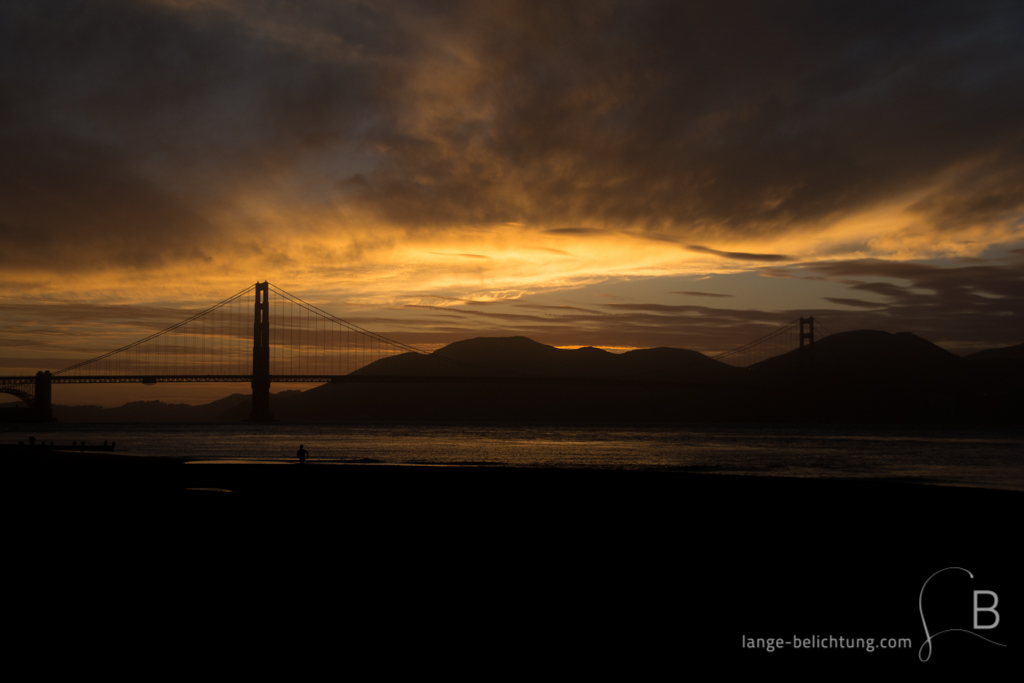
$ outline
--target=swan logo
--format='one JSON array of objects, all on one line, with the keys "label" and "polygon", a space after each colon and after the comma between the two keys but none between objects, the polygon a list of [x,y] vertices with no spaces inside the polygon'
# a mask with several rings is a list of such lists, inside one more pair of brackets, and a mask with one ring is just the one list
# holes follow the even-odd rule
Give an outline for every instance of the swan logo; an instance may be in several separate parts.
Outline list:
[{"label": "swan logo", "polygon": [[[944,571],[957,570],[967,573],[970,578],[975,578],[971,572],[961,567],[947,567],[932,574],[923,584],[919,596],[919,609],[926,639],[919,650],[919,660],[926,663],[932,655],[932,640],[945,633],[954,632],[962,632],[967,633],[1000,647],[1007,647],[983,636],[975,631],[995,629],[999,625],[1000,615],[996,608],[998,604],[998,596],[994,591],[986,590],[973,590],[973,630],[956,628],[943,630],[930,635],[924,614],[923,599],[925,588],[930,580]],[[986,602],[984,606],[979,603],[983,595]],[[979,618],[982,613],[990,613],[990,616]]]}]

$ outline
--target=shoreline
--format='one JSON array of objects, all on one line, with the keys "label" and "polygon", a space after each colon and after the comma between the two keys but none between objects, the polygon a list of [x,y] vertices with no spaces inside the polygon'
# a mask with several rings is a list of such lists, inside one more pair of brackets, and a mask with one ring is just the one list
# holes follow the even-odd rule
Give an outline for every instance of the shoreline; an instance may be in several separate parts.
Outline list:
[{"label": "shoreline", "polygon": [[[525,471],[545,472],[550,471],[580,472],[583,477],[588,472],[628,473],[637,472],[670,476],[685,475],[745,479],[774,480],[782,487],[788,482],[842,482],[865,486],[875,485],[950,488],[1024,494],[1024,490],[1010,485],[1005,486],[944,481],[919,477],[845,476],[823,477],[807,477],[712,470],[702,466],[645,465],[635,466],[610,465],[606,466],[518,465],[484,461],[431,462],[387,462],[368,458],[319,460],[314,457],[301,466],[290,456],[270,459],[198,458],[186,455],[139,455],[124,451],[77,449],[69,447],[0,443],[0,461],[12,467],[50,467],[58,465],[74,469],[75,475],[90,478],[88,470],[97,466],[110,467],[119,464],[134,467],[124,474],[148,467],[163,467],[170,464],[200,466],[204,469],[223,467],[241,468],[274,466],[306,469],[342,468],[346,467],[472,470]],[[119,470],[105,472],[104,476],[118,475]]]},{"label": "shoreline", "polygon": [[[6,498],[16,504],[14,552],[44,569],[36,578],[48,593],[85,590],[104,596],[103,609],[145,609],[150,620],[188,605],[217,607],[209,636],[219,641],[224,622],[244,630],[294,608],[307,615],[332,613],[385,633],[397,623],[417,625],[402,641],[421,651],[450,652],[449,642],[459,641],[461,657],[540,662],[528,643],[562,642],[563,658],[583,652],[593,661],[632,670],[638,655],[671,667],[680,657],[730,667],[916,669],[922,636],[917,601],[923,580],[947,566],[967,567],[979,580],[957,588],[996,590],[1007,609],[1001,642],[1014,642],[1021,589],[1016,537],[1023,492],[855,479],[812,479],[639,470],[374,465],[267,467],[252,463],[188,463],[187,458],[69,453],[4,460]],[[741,648],[741,638],[824,635],[910,637],[913,651],[839,653],[826,650],[771,653]],[[944,663],[963,656],[975,668],[1008,663],[1002,648],[939,642]],[[931,600],[941,605],[940,584]]]},{"label": "shoreline", "polygon": [[414,486],[419,478],[437,487],[456,487],[468,483],[500,487],[507,485],[566,486],[566,497],[587,495],[578,485],[617,487],[634,494],[646,488],[663,493],[673,489],[694,499],[707,498],[732,488],[781,506],[789,496],[808,497],[833,508],[843,500],[869,498],[877,504],[904,505],[917,498],[942,499],[989,497],[985,505],[1024,502],[1024,490],[883,477],[796,477],[776,475],[695,471],[669,467],[607,468],[550,466],[546,467],[512,466],[495,463],[395,463],[367,461],[309,461],[304,466],[285,458],[270,460],[199,459],[184,456],[154,456],[115,452],[84,452],[8,446],[0,450],[6,468],[15,482],[19,476],[48,476],[56,489],[96,487],[110,492],[144,490],[169,496],[186,489],[211,487],[256,496],[296,493],[330,497],[333,486],[345,491],[356,482],[379,486]]}]

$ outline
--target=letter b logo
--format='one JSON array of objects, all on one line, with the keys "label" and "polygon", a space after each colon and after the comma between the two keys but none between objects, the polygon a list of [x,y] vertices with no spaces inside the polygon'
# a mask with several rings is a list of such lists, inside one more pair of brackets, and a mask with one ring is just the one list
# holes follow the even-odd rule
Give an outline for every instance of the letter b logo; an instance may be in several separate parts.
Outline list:
[{"label": "letter b logo", "polygon": [[[1000,647],[1007,647],[975,632],[977,630],[990,630],[996,628],[1000,622],[1000,616],[996,609],[999,601],[998,596],[994,591],[986,590],[973,590],[973,631],[959,628],[948,628],[933,635],[929,632],[924,612],[923,601],[925,588],[935,576],[945,571],[955,569],[967,573],[972,580],[975,576],[968,570],[961,567],[947,567],[936,572],[926,579],[919,593],[918,604],[925,635],[925,640],[919,649],[918,654],[920,661],[926,662],[930,659],[932,652],[932,642],[935,637],[944,633],[957,632],[967,633]],[[985,624],[979,623],[979,612],[991,612],[993,616],[993,622]],[[986,606],[979,606],[979,599],[981,595],[991,596],[991,603]]]},{"label": "letter b logo", "polygon": [[[973,593],[974,606],[973,617],[974,622],[973,628],[977,630],[986,629],[993,629],[997,627],[1000,621],[1000,616],[996,609],[998,602],[998,596],[995,592],[987,590],[975,590]],[[979,623],[979,612],[991,612],[994,616],[994,621],[990,624],[984,625]],[[979,607],[979,595],[990,595],[992,599],[991,605],[984,607]]]}]

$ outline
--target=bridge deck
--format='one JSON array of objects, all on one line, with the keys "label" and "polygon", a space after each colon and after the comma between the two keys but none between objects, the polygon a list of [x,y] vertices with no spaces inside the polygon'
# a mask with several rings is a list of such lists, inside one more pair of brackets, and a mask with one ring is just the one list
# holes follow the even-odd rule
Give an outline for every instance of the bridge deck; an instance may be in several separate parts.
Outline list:
[{"label": "bridge deck", "polygon": [[[478,383],[545,384],[554,382],[561,383],[598,384],[691,384],[655,379],[631,378],[582,378],[526,376],[453,376],[311,375],[288,374],[284,375],[270,375],[270,381],[276,383]],[[222,382],[248,383],[252,381],[252,375],[90,375],[65,376],[58,375],[49,377],[51,384],[113,383],[141,383],[145,384],[168,383]],[[13,377],[0,377],[0,385],[34,385],[35,376],[17,376]]]}]

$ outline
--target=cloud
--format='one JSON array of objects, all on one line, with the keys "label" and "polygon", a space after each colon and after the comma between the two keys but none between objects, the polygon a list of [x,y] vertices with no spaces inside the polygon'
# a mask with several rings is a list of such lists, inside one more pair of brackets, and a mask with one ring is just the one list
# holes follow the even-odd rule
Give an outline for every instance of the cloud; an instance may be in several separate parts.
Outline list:
[{"label": "cloud", "polygon": [[721,251],[702,246],[690,245],[685,248],[689,251],[710,254],[724,258],[736,260],[740,260],[766,262],[773,262],[789,260],[794,260],[792,257],[774,254],[761,254]]},{"label": "cloud", "polygon": [[[49,136],[108,151],[89,163],[44,153],[39,162],[54,172],[34,180],[52,194],[92,171],[133,174],[207,224],[197,229],[210,236],[212,207],[258,195],[312,209],[424,231],[463,225],[540,224],[552,235],[579,236],[635,231],[661,239],[762,237],[805,230],[907,193],[925,193],[913,207],[943,229],[1001,220],[1021,208],[1024,95],[1016,85],[1024,74],[1024,10],[1002,3],[906,5],[842,2],[825,13],[803,3],[696,6],[657,2],[539,3],[533,1],[364,4],[236,2],[5,3],[1,119],[9,134],[38,128],[25,147],[43,149]],[[113,215],[133,199],[128,193],[106,195]],[[157,241],[154,258],[191,258]],[[65,200],[69,211],[94,205],[73,194]],[[749,258],[741,252],[710,252],[726,258]],[[17,174],[18,163],[6,162],[6,175]],[[151,224],[166,212],[154,205]]]},{"label": "cloud", "polygon": [[[1006,336],[1007,320],[1019,320],[1020,277],[991,260],[944,269],[910,262],[925,251],[979,258],[996,242],[1019,256],[1024,214],[1024,7],[998,2],[905,4],[841,1],[824,13],[816,3],[668,3],[642,0],[346,3],[254,0],[55,2],[8,1],[0,4],[0,227],[7,291],[131,295],[137,300],[173,301],[166,288],[184,289],[191,301],[257,278],[344,295],[346,301],[400,304],[401,293],[445,292],[466,300],[488,291],[567,288],[608,278],[756,269],[775,277],[851,282],[841,310],[821,309],[852,324],[921,326],[944,339]],[[634,339],[694,315],[739,335],[765,323],[709,308],[671,311],[619,309],[565,321],[565,336],[574,325]],[[846,310],[867,293],[888,302],[882,309]]]},{"label": "cloud", "polygon": [[728,298],[732,298],[734,295],[726,294],[712,293],[706,292],[684,291],[668,292],[674,294],[690,296],[705,297]]},{"label": "cloud", "polygon": [[1024,135],[1006,147],[997,151],[967,170],[957,174],[950,180],[911,206],[911,210],[917,211],[927,216],[932,224],[944,231],[960,229],[965,226],[982,225],[1018,219],[1024,207]]},{"label": "cloud", "polygon": [[206,238],[212,227],[193,206],[174,198],[132,169],[130,161],[123,155],[102,147],[54,134],[46,136],[23,133],[18,136],[0,135],[0,204],[4,207],[0,222],[0,240],[5,246],[7,269],[41,269],[73,272],[114,266],[128,270],[142,270],[161,266],[166,261],[204,258],[209,249]]},{"label": "cloud", "polygon": [[[324,152],[343,153],[364,139],[351,133],[385,116],[387,66],[378,62],[325,62],[239,21],[231,3],[155,6],[139,3],[11,3],[0,8],[4,37],[0,44],[0,200],[5,209],[0,221],[15,267],[62,273],[71,270],[155,270],[173,263],[199,262],[230,249],[238,264],[240,243],[265,242],[268,232],[265,217],[235,218],[246,212],[236,202],[268,201],[283,189],[298,198],[292,183],[309,181],[299,168]],[[332,15],[320,28],[356,42],[367,17]],[[307,18],[289,24],[295,33],[314,28]],[[310,189],[317,197],[335,187]]]},{"label": "cloud", "polygon": [[[365,201],[396,221],[418,214],[423,222],[454,223],[492,218],[570,226],[586,223],[692,235],[749,235],[801,229],[897,196],[934,187],[943,172],[977,164],[1020,138],[1024,98],[1014,86],[1024,68],[1013,27],[1021,28],[1022,12],[1005,5],[901,7],[848,3],[821,14],[798,2],[782,7],[754,3],[714,8],[657,3],[560,3],[557,7],[513,2],[498,5],[454,4],[430,18],[435,36],[413,76],[417,86],[407,109],[409,137],[396,141],[392,163],[376,175]],[[986,174],[1012,185],[1012,163],[994,164]],[[995,179],[976,187],[965,187],[967,205]]]},{"label": "cloud", "polygon": [[561,235],[570,235],[574,236],[579,235],[601,235],[608,234],[608,231],[596,228],[578,227],[571,227],[567,228],[556,228],[544,231],[548,234]]},{"label": "cloud", "polygon": [[886,304],[883,304],[856,299],[828,297],[823,297],[824,300],[840,305],[860,308],[873,309],[884,308]]},{"label": "cloud", "polygon": [[[801,269],[815,271],[831,277],[853,278],[862,277],[888,278],[910,282],[909,286],[890,286],[885,292],[893,297],[913,296],[913,290],[929,290],[937,294],[949,297],[962,296],[971,298],[988,299],[980,294],[987,294],[1005,298],[1009,301],[1024,302],[1024,274],[1019,267],[1008,265],[996,265],[953,267],[944,267],[928,263],[894,262],[877,259],[866,259],[828,263],[806,264]],[[875,283],[854,284],[854,288],[871,289]],[[984,303],[978,299],[975,303]]]},{"label": "cloud", "polygon": [[577,306],[561,305],[551,305],[527,303],[517,303],[517,307],[537,309],[537,310],[558,311],[558,312],[577,311],[588,313],[597,313],[591,309],[583,308]]},{"label": "cloud", "polygon": [[[924,263],[897,263],[874,259],[802,265],[800,269],[821,273],[832,279],[840,279],[856,291],[873,293],[887,299],[884,304],[870,304],[872,311],[831,311],[820,315],[830,318],[829,329],[884,329],[890,331],[912,331],[935,342],[955,347],[970,344],[994,346],[1022,343],[1021,330],[1014,322],[1024,315],[1024,271],[1013,265],[975,265],[948,267]],[[836,303],[868,308],[848,299],[827,299]]]},{"label": "cloud", "polygon": [[[476,329],[488,329],[490,334],[522,334],[549,343],[579,343],[580,338],[632,347],[671,346],[696,349],[708,353],[723,352],[759,337],[800,317],[814,316],[830,332],[872,328],[892,332],[910,331],[955,351],[1021,344],[1021,330],[1012,322],[1024,315],[1024,271],[1012,264],[964,265],[947,266],[928,263],[898,263],[875,259],[809,263],[787,267],[793,279],[842,283],[852,292],[870,293],[882,300],[873,302],[853,297],[821,297],[826,305],[797,308],[783,304],[777,308],[718,308],[713,306],[665,304],[649,301],[613,302],[583,306],[548,305],[520,300],[515,307],[536,310],[544,315],[524,316],[490,308],[486,317],[474,315]],[[422,330],[434,330],[428,316],[411,324]]]},{"label": "cloud", "polygon": [[483,255],[462,253],[455,253],[433,252],[426,252],[433,255],[446,256],[456,256],[465,258],[484,259],[491,259],[492,257],[487,256]]}]

